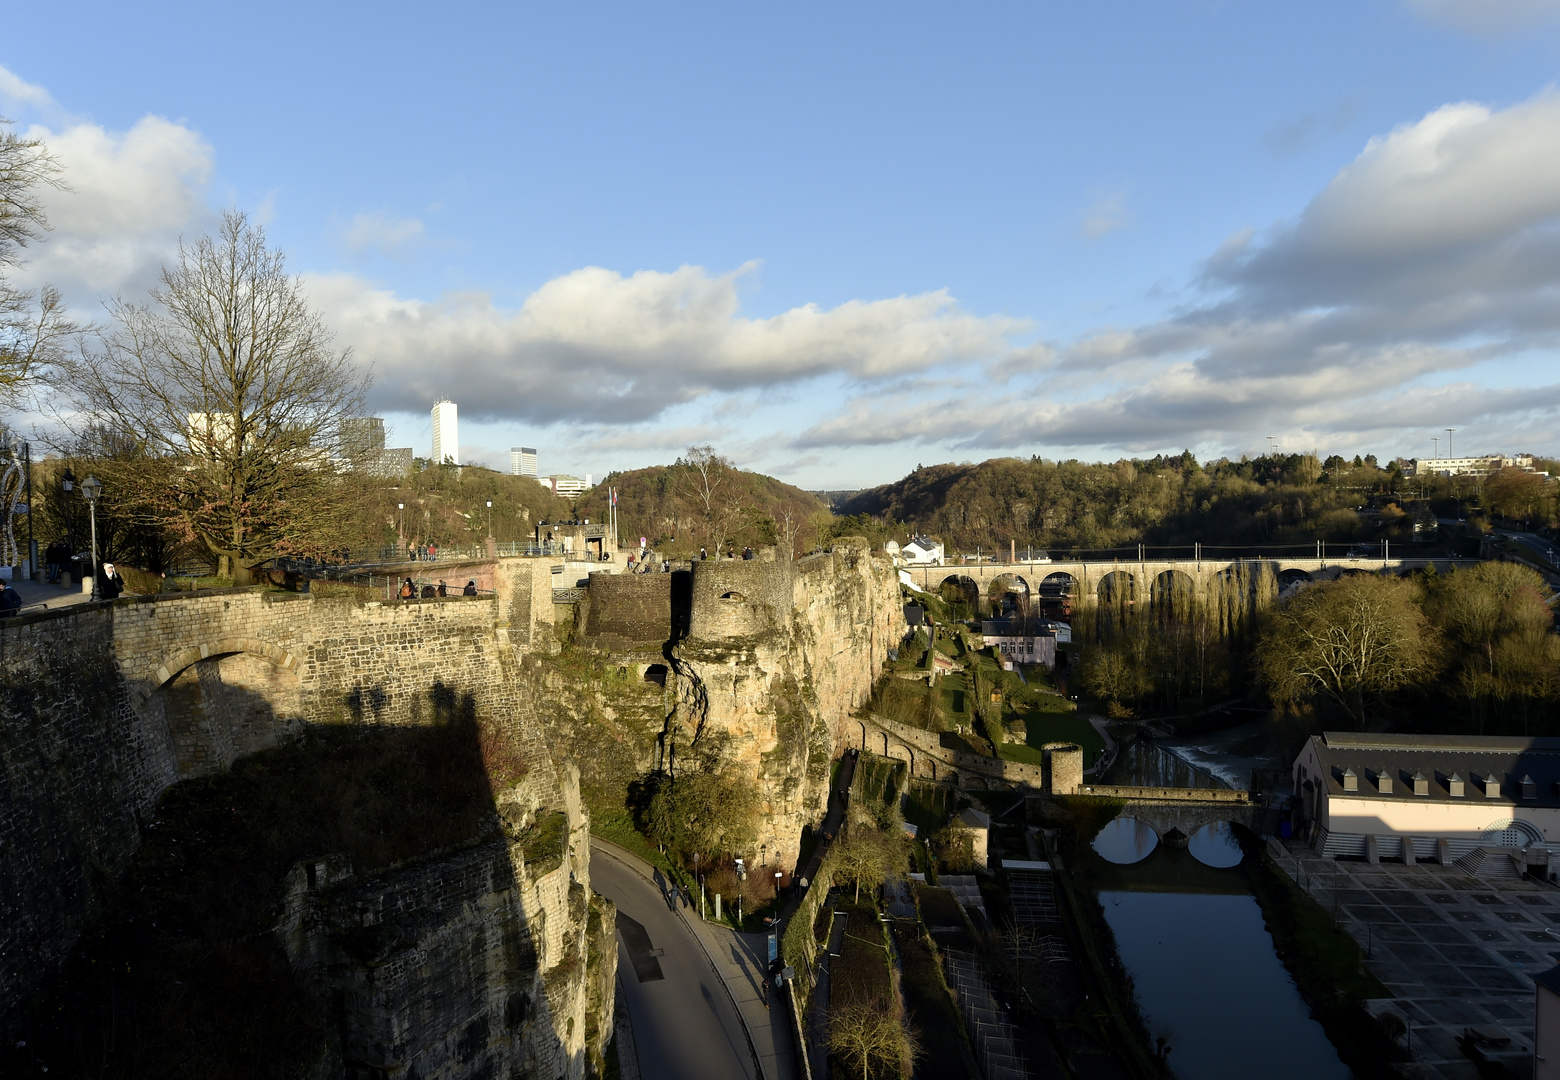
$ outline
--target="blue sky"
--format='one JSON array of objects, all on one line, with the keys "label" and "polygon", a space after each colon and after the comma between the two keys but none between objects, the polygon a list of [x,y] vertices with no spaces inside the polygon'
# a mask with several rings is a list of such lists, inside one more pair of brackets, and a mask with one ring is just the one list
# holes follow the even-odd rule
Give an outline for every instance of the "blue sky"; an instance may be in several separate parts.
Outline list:
[{"label": "blue sky", "polygon": [[461,404],[463,455],[502,466],[509,445],[539,445],[544,470],[596,473],[670,460],[688,442],[711,442],[743,464],[809,487],[854,487],[893,480],[918,464],[1012,454],[1094,458],[1191,448],[1207,457],[1281,447],[1426,456],[1440,428],[1458,427],[1456,449],[1560,452],[1560,95],[1560,1],[1372,0],[1301,5],[1171,1],[1128,4],[709,6],[265,6],[263,18],[213,5],[80,5],[67,21],[46,6],[10,12],[0,52],[0,112],[51,142],[75,191],[51,198],[55,231],[26,272],[59,283],[78,310],[94,314],[103,295],[143,291],[176,244],[234,205],[262,220],[339,335],[374,372],[373,400],[397,442],[427,453],[430,403],[444,393]]}]

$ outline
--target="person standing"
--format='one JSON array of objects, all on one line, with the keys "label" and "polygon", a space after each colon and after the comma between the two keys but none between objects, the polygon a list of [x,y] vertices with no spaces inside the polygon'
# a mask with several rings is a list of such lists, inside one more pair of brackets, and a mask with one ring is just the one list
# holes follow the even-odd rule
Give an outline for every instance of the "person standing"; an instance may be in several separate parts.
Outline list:
[{"label": "person standing", "polygon": [[98,584],[99,598],[108,602],[116,599],[124,592],[124,582],[113,564],[104,562],[98,576]]},{"label": "person standing", "polygon": [[404,579],[399,591],[399,597],[404,600],[415,598],[415,589],[411,578],[408,577]]},{"label": "person standing", "polygon": [[478,596],[478,590],[475,580],[469,580],[463,591],[463,595],[468,596]]},{"label": "person standing", "polygon": [[21,606],[20,594],[10,586],[8,582],[0,578],[0,618],[12,617],[19,613]]}]

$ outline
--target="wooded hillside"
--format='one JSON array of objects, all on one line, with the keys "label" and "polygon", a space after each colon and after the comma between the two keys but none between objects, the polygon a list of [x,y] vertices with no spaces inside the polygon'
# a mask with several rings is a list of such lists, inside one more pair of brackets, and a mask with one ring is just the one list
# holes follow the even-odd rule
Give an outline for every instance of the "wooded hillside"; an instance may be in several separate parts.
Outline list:
[{"label": "wooded hillside", "polygon": [[1031,547],[1059,552],[1151,545],[1269,545],[1411,539],[1415,516],[1469,517],[1494,511],[1532,516],[1535,525],[1556,515],[1553,488],[1527,472],[1513,477],[1407,478],[1396,462],[1380,467],[1375,459],[1286,455],[1201,464],[1190,453],[1104,463],[1002,458],[979,463],[922,467],[901,480],[858,494],[834,508],[841,515],[865,514],[894,527],[901,542],[913,531],[937,536],[948,545],[949,554]]}]

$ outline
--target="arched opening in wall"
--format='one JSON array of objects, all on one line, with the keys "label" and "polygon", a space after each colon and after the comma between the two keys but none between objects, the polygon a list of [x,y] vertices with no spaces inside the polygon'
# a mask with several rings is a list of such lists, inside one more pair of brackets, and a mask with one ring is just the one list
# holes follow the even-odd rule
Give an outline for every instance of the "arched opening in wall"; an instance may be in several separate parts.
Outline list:
[{"label": "arched opening in wall", "polygon": [[1277,576],[1278,593],[1281,598],[1287,598],[1296,594],[1304,587],[1313,581],[1312,575],[1303,569],[1293,568],[1280,570]]},{"label": "arched opening in wall", "polygon": [[1151,585],[1151,601],[1156,615],[1165,621],[1184,620],[1191,612],[1195,596],[1195,586],[1192,578],[1183,571],[1171,569],[1158,573]]},{"label": "arched opening in wall", "polygon": [[996,576],[989,584],[987,591],[994,615],[1028,615],[1030,607],[1031,590],[1028,583],[1022,576],[1011,573],[1005,573]]},{"label": "arched opening in wall", "polygon": [[1098,599],[1103,604],[1113,604],[1130,605],[1135,602],[1135,581],[1132,573],[1117,570],[1103,576],[1097,590]]},{"label": "arched opening in wall", "polygon": [[643,676],[645,682],[665,687],[668,679],[669,669],[667,665],[661,664],[652,664],[647,666]]},{"label": "arched opening in wall", "polygon": [[182,778],[224,771],[243,755],[274,747],[302,723],[301,695],[297,673],[252,653],[232,652],[215,654],[186,665],[155,691],[147,701],[147,707],[162,714],[166,722],[178,771]]},{"label": "arched opening in wall", "polygon": [[1038,613],[1048,618],[1066,622],[1071,618],[1073,597],[1078,593],[1078,582],[1074,576],[1064,571],[1058,571],[1047,575],[1041,582],[1033,600],[1039,608]]},{"label": "arched opening in wall", "polygon": [[737,591],[730,591],[721,595],[720,600],[740,603],[745,601],[744,595]]},{"label": "arched opening in wall", "polygon": [[940,598],[951,607],[955,618],[976,618],[980,612],[980,589],[976,582],[968,576],[960,575],[950,575],[943,580],[938,589]]}]

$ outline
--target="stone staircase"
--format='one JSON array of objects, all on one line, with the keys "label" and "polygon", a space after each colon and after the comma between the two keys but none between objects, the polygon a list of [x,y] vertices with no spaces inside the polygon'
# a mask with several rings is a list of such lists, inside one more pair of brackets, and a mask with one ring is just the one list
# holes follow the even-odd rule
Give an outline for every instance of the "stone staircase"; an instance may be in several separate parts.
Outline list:
[{"label": "stone staircase", "polygon": [[1516,880],[1521,876],[1517,870],[1516,861],[1520,856],[1520,849],[1499,847],[1478,847],[1454,861],[1454,865],[1474,878]]}]

